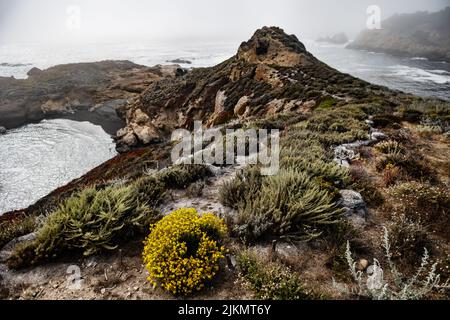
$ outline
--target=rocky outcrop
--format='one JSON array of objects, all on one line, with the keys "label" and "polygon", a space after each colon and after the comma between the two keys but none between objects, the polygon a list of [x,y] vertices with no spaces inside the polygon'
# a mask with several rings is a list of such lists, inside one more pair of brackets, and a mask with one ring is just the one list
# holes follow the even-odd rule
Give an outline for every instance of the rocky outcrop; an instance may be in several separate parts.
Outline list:
[{"label": "rocky outcrop", "polygon": [[189,64],[189,65],[193,63],[190,60],[178,58],[177,59],[169,60],[165,62],[176,64]]},{"label": "rocky outcrop", "polygon": [[[320,103],[323,96],[330,96],[339,101],[346,102],[356,99],[362,99],[380,94],[384,89],[339,72],[316,59],[295,36],[286,34],[282,29],[275,27],[265,27],[256,31],[250,40],[242,43],[235,56],[216,66],[208,68],[194,69],[180,77],[160,80],[153,83],[136,99],[126,106],[127,126],[118,133],[118,142],[122,150],[155,141],[165,140],[175,128],[191,128],[198,119],[208,126],[220,125],[235,119],[250,119],[283,112],[295,112],[302,113],[309,112]],[[137,110],[146,114],[145,129],[138,122],[135,116]],[[143,130],[148,134],[143,140],[139,133]]]},{"label": "rocky outcrop", "polygon": [[445,61],[450,62],[450,6],[445,9],[436,13],[420,12],[413,14],[407,14],[395,15],[388,19],[382,22],[382,29],[378,30],[367,30],[362,32],[348,47],[354,49],[365,50],[409,57],[424,57],[432,60]]},{"label": "rocky outcrop", "polygon": [[293,67],[313,63],[317,61],[306,49],[305,47],[298,39],[295,35],[286,35],[282,29],[274,27],[273,28],[265,27],[256,31],[250,40],[241,44],[237,54],[237,58],[252,64],[256,64],[273,65],[283,67]]},{"label": "rocky outcrop", "polygon": [[341,190],[340,193],[341,199],[339,203],[345,210],[345,216],[352,225],[356,227],[363,227],[366,225],[368,216],[368,210],[365,202],[361,194],[355,191],[351,190]]},{"label": "rocky outcrop", "polygon": [[102,61],[104,62],[70,64],[57,66],[44,70],[33,68],[28,72],[29,78],[24,80],[0,77],[0,126],[10,129],[48,118],[65,118],[92,122],[103,126],[106,131],[115,134],[118,129],[124,126],[124,122],[117,113],[129,100],[143,92],[151,82],[166,77],[175,77],[178,71],[179,66],[156,67],[150,68],[132,63],[128,61]]}]

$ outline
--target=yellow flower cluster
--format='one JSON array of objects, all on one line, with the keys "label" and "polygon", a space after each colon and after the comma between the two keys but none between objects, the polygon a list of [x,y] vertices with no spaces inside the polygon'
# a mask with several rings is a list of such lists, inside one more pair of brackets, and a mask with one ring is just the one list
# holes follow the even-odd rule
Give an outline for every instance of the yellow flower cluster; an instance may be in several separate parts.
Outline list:
[{"label": "yellow flower cluster", "polygon": [[211,213],[201,215],[194,209],[183,208],[173,212],[151,227],[151,232],[144,244],[143,259],[149,274],[148,280],[154,285],[158,285],[176,295],[187,295],[203,288],[206,280],[212,279],[219,269],[219,261],[224,258],[226,249],[220,244],[227,231],[224,221]]}]

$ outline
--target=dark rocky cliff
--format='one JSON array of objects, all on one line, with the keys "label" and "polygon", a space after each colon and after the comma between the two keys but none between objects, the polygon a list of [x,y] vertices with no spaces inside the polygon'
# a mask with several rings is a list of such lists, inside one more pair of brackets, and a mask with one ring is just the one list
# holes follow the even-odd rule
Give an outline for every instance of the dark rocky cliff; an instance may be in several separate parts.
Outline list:
[{"label": "dark rocky cliff", "polygon": [[445,61],[450,62],[450,6],[445,9],[436,13],[420,12],[413,14],[408,14],[396,15],[382,22],[382,30],[367,30],[362,32],[353,43],[348,46],[350,48],[367,50],[409,57],[425,57],[431,60]]}]

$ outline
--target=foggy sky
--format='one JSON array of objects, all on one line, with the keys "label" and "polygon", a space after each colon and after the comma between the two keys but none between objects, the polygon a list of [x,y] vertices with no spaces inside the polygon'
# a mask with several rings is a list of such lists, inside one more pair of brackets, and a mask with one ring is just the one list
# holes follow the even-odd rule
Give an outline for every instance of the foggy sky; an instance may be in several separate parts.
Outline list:
[{"label": "foggy sky", "polygon": [[[366,10],[369,5],[378,5],[382,11],[382,20],[396,13],[406,13],[420,11],[436,11],[450,5],[450,0],[316,0],[312,1],[298,0],[125,0],[0,0],[0,44],[19,41],[31,41],[40,43],[114,40],[121,39],[155,39],[246,40],[258,28],[265,25],[275,25],[284,28],[287,32],[296,34],[300,39],[305,38],[313,39],[322,36],[334,34],[342,31],[353,37],[361,30],[365,28],[367,16]],[[79,6],[81,13],[79,29],[69,29],[66,24],[68,17],[66,10],[71,5]]]}]

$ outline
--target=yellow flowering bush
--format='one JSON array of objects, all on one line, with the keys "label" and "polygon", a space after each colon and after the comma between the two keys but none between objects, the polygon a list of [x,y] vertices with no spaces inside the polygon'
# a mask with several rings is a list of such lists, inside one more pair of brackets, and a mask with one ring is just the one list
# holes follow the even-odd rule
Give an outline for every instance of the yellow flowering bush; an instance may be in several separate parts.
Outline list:
[{"label": "yellow flowering bush", "polygon": [[223,220],[211,213],[201,215],[194,209],[182,208],[171,213],[151,227],[151,232],[144,244],[143,259],[149,274],[148,280],[154,285],[158,285],[176,295],[187,295],[195,291],[201,290],[204,286],[205,281],[212,279],[219,269],[219,261],[224,258],[226,249],[220,244],[228,231]]}]

